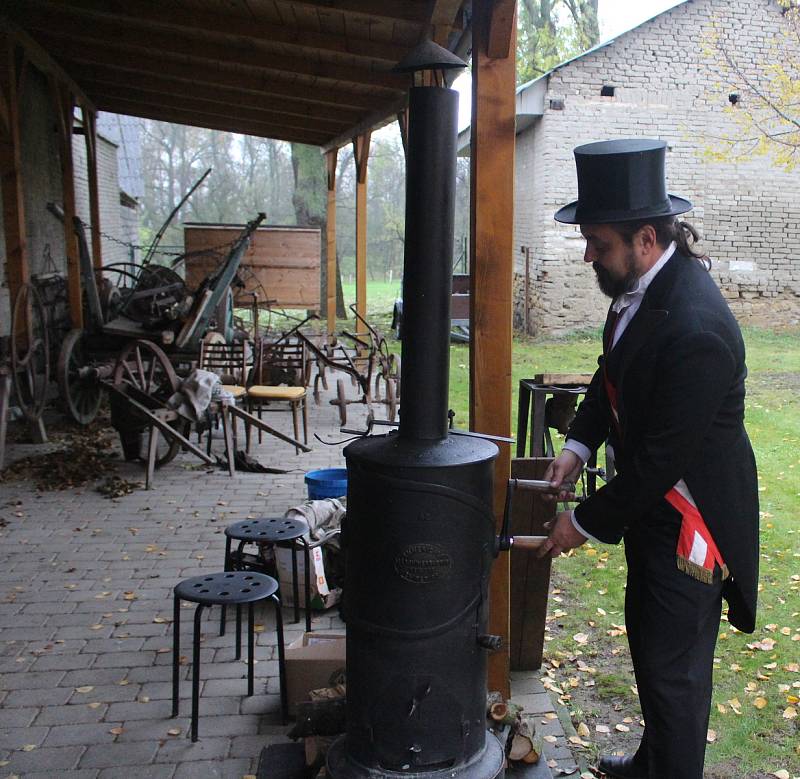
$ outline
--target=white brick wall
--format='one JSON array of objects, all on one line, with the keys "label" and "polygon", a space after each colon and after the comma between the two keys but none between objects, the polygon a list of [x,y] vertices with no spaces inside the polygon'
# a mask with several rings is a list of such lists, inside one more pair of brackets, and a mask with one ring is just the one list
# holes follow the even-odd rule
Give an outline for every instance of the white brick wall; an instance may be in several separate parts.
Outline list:
[{"label": "white brick wall", "polygon": [[[544,116],[517,137],[515,224],[515,246],[518,310],[523,304],[521,287],[524,267],[521,245],[531,246],[532,318],[533,332],[555,332],[602,324],[608,302],[595,287],[594,274],[582,263],[583,243],[576,228],[554,222],[552,213],[578,193],[572,149],[581,143],[618,137],[657,137],[668,141],[667,176],[670,192],[688,197],[696,207],[686,217],[704,236],[702,247],[713,259],[712,271],[740,321],[766,324],[800,322],[800,229],[795,216],[800,208],[800,174],[783,171],[764,156],[737,163],[708,161],[703,152],[729,121],[723,113],[730,89],[718,83],[701,40],[716,17],[733,38],[737,53],[746,53],[755,69],[766,59],[768,44],[784,21],[774,0],[690,0],[616,39],[610,44],[571,63],[550,74]],[[616,86],[615,97],[600,97],[603,84]],[[564,100],[564,110],[549,110],[550,99]]]}]

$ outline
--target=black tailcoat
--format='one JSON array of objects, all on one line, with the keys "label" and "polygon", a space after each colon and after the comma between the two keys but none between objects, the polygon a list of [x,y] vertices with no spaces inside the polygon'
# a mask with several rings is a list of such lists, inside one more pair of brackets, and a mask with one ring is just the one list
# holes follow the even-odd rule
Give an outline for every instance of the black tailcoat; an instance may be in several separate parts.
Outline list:
[{"label": "black tailcoat", "polygon": [[723,593],[729,604],[729,622],[739,629],[751,633],[755,626],[759,550],[757,477],[754,455],[744,427],[745,351],[739,327],[712,278],[699,261],[675,253],[649,285],[640,307],[609,356],[607,368],[616,385],[621,434],[615,429],[603,380],[603,358],[567,435],[595,450],[609,437],[614,445],[618,475],[575,509],[576,520],[589,534],[606,543],[618,543],[626,531],[657,508],[666,494],[680,479],[684,479],[731,573]]}]

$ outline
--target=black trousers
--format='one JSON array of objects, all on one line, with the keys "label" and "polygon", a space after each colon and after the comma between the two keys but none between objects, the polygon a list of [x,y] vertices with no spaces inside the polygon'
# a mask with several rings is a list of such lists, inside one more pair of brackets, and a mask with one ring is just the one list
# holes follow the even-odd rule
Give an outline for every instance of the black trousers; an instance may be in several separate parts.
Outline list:
[{"label": "black trousers", "polygon": [[649,779],[702,779],[712,687],[713,656],[720,622],[722,581],[718,568],[712,584],[700,582],[676,567],[676,548],[681,519],[677,511],[664,502],[643,521],[626,533],[625,542],[628,571],[625,607],[627,633],[645,726],[635,761],[647,770]]}]

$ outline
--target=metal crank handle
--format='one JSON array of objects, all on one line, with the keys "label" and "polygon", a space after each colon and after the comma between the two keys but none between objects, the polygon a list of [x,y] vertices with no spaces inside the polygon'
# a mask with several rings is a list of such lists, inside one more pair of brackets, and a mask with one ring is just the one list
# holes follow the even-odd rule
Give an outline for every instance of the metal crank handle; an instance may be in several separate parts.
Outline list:
[{"label": "metal crank handle", "polygon": [[548,538],[548,536],[535,535],[533,536],[512,536],[510,540],[512,548],[527,551],[533,551],[538,550],[541,546]]},{"label": "metal crank handle", "polygon": [[575,484],[570,482],[565,482],[559,487],[553,487],[550,482],[546,480],[524,479],[515,479],[515,487],[520,490],[527,491],[537,491],[557,494],[561,492],[574,492],[575,488]]}]

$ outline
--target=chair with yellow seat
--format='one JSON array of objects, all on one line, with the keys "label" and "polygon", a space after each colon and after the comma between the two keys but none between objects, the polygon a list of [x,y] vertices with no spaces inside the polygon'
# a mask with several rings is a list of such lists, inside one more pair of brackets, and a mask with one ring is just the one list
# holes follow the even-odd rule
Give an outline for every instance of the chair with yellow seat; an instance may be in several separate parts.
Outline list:
[{"label": "chair with yellow seat", "polygon": [[[263,383],[265,379],[278,375],[291,381],[297,378],[304,383],[307,375],[304,345],[300,353],[300,365],[294,365],[298,358],[297,345],[284,340],[273,344],[260,339],[256,346],[255,369],[254,368],[255,383],[247,388],[247,406],[250,413],[255,412],[260,420],[263,411],[279,411],[279,408],[268,408],[273,403],[288,403],[292,413],[293,420],[294,438],[298,441],[301,414],[303,425],[303,443],[308,445],[307,393],[306,386],[288,386]],[[261,443],[261,430],[259,430],[259,443]],[[296,446],[296,452],[301,451]]]}]

